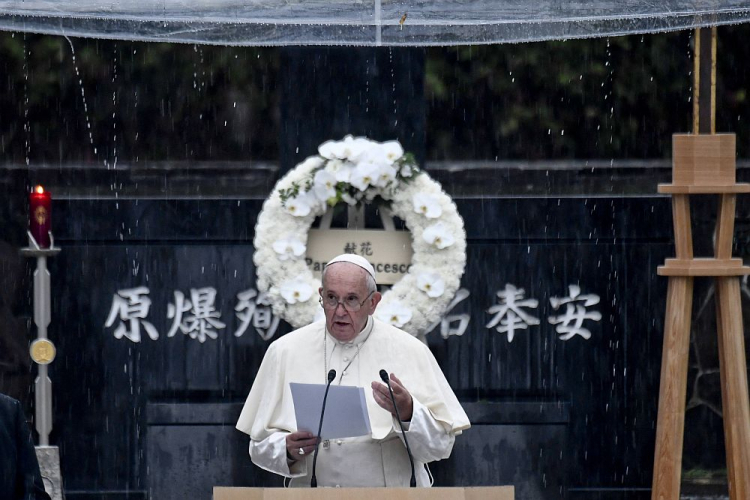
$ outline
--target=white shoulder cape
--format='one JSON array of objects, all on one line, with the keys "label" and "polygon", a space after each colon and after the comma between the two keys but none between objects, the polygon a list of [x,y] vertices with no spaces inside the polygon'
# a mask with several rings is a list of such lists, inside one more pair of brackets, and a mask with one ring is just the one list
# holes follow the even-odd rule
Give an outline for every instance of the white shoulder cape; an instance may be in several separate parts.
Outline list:
[{"label": "white shoulder cape", "polygon": [[[294,331],[278,339],[271,344],[263,360],[236,426],[241,431],[249,435],[253,441],[261,441],[277,431],[296,432],[296,421],[289,383],[325,383],[326,378],[323,349],[326,322],[320,321]],[[450,434],[457,435],[470,426],[468,418],[427,346],[409,334],[375,319],[371,336],[363,346],[360,355],[360,372],[363,378],[371,372],[371,381],[379,380],[379,370],[383,369],[396,375],[410,392]],[[392,415],[374,401],[369,383],[363,380],[373,439],[378,440],[385,438],[393,429]]]}]

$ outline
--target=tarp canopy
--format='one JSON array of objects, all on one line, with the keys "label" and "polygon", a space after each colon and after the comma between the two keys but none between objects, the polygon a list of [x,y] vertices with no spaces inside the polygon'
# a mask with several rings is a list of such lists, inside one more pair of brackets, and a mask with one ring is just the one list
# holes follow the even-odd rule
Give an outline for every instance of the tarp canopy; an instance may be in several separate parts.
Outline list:
[{"label": "tarp canopy", "polygon": [[698,27],[746,22],[750,19],[750,0],[694,0],[690,1],[618,0],[582,1],[548,0],[160,0],[0,0],[0,30],[115,39],[251,46],[314,45],[407,46],[487,44],[609,36],[668,31]]}]

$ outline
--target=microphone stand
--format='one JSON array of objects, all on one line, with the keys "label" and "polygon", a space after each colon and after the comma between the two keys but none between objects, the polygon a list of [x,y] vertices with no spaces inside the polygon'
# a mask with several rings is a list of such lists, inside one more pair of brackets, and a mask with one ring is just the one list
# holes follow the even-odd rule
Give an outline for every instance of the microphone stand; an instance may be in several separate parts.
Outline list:
[{"label": "microphone stand", "polygon": [[382,380],[384,381],[388,388],[391,400],[393,404],[402,434],[407,451],[408,456],[410,461],[411,469],[410,487],[416,487],[415,469],[413,456],[409,446],[407,438],[394,396],[391,386],[389,377],[386,371],[381,369],[379,373]]},{"label": "microphone stand", "polygon": [[326,404],[327,397],[330,386],[336,375],[336,371],[332,368],[328,373],[327,377],[328,379],[324,395],[318,432],[316,438],[314,457],[312,471],[311,482],[310,484],[311,488],[317,488],[316,470],[316,466],[319,448],[320,437]]}]

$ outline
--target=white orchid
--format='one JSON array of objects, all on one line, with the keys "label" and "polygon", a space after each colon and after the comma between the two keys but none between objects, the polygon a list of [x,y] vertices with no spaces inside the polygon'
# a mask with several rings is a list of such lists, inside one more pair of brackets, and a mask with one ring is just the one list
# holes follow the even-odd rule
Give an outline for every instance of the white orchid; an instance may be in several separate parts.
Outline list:
[{"label": "white orchid", "polygon": [[441,221],[426,228],[422,235],[423,239],[428,243],[435,246],[439,249],[444,249],[454,244],[456,239]]},{"label": "white orchid", "polygon": [[330,159],[348,159],[356,163],[369,149],[373,147],[373,142],[364,138],[355,138],[348,134],[342,141],[328,141],[319,146],[319,153],[323,158]]},{"label": "white orchid", "polygon": [[396,169],[389,165],[384,165],[379,168],[377,177],[374,184],[375,186],[383,188],[387,187],[391,182],[395,181],[397,172]]},{"label": "white orchid", "polygon": [[431,195],[423,193],[416,193],[413,199],[413,206],[415,212],[423,215],[428,218],[432,219],[439,218],[442,214],[442,209],[437,198]]},{"label": "white orchid", "polygon": [[278,258],[281,262],[303,256],[306,250],[306,245],[293,235],[287,235],[287,237],[276,240],[272,245],[274,251],[278,254]]},{"label": "white orchid", "polygon": [[293,304],[305,302],[312,297],[313,289],[307,281],[301,276],[297,276],[297,277],[282,284],[279,289],[280,292],[285,301],[289,304]]},{"label": "white orchid", "polygon": [[425,272],[417,276],[417,285],[418,289],[426,293],[429,297],[434,298],[442,296],[445,290],[445,283],[439,274]]},{"label": "white orchid", "polygon": [[[257,272],[258,292],[267,292],[275,314],[287,320],[296,328],[324,318],[325,314],[314,296],[321,283],[305,265],[306,235],[316,215],[321,215],[329,201],[352,205],[363,204],[381,198],[388,203],[394,217],[402,219],[415,236],[413,261],[418,263],[411,275],[397,283],[385,294],[374,316],[416,335],[427,333],[436,322],[460,300],[458,288],[466,259],[463,222],[439,184],[432,180],[426,172],[422,176],[416,164],[406,162],[403,150],[395,141],[383,144],[347,135],[343,140],[327,142],[320,147],[320,154],[306,159],[279,181],[271,198],[258,216],[254,241],[256,250],[253,257]],[[462,330],[441,331],[442,336],[463,334]],[[291,198],[289,193],[297,191],[297,195]]]},{"label": "white orchid", "polygon": [[404,155],[404,150],[398,142],[399,141],[389,141],[378,145],[367,152],[367,157],[372,161],[389,165],[393,165],[393,163]]},{"label": "white orchid", "polygon": [[345,150],[346,156],[349,160],[355,164],[362,161],[369,153],[373,148],[377,147],[378,143],[369,139],[361,137],[354,138],[348,135],[345,139],[346,146]]},{"label": "white orchid", "polygon": [[379,174],[380,166],[373,163],[363,163],[358,165],[349,182],[360,191],[365,191],[369,186],[374,184]]},{"label": "white orchid", "polygon": [[328,161],[324,170],[334,175],[337,182],[344,182],[348,183],[352,174],[355,170],[355,166],[351,162],[336,159]]},{"label": "white orchid", "polygon": [[412,311],[400,302],[395,300],[377,308],[375,314],[377,318],[384,322],[400,328],[410,321],[412,317]]},{"label": "white orchid", "polygon": [[335,176],[325,170],[318,170],[315,175],[313,181],[313,191],[320,202],[326,202],[327,200],[336,196],[336,187],[337,181]]},{"label": "white orchid", "polygon": [[356,167],[352,164],[347,162],[337,171],[335,175],[337,182],[341,182],[350,183],[352,177],[356,171]]},{"label": "white orchid", "polygon": [[398,141],[389,141],[381,144],[375,143],[361,155],[360,162],[368,162],[389,165],[391,165],[403,156],[404,152],[402,147]]},{"label": "white orchid", "polygon": [[301,193],[295,197],[287,199],[285,205],[286,210],[292,215],[298,217],[303,217],[308,215],[311,211],[312,206],[309,195]]},{"label": "white orchid", "polygon": [[343,192],[342,191],[341,196],[342,201],[343,201],[349,205],[353,206],[357,204],[358,200],[353,197],[347,193]]},{"label": "white orchid", "polygon": [[388,162],[392,164],[399,159],[404,155],[404,151],[402,145],[397,141],[388,141],[381,144],[379,148],[382,152]]},{"label": "white orchid", "polygon": [[344,142],[342,141],[329,140],[320,145],[318,149],[320,156],[326,159],[332,160],[345,158],[344,152],[345,150]]}]

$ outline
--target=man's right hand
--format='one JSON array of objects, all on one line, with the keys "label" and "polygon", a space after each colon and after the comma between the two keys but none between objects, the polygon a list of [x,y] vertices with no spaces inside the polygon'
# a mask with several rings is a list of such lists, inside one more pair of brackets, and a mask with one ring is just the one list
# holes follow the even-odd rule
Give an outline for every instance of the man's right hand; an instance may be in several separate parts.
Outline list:
[{"label": "man's right hand", "polygon": [[287,458],[296,461],[302,460],[307,456],[314,452],[316,443],[316,438],[312,433],[305,431],[298,431],[288,434],[286,438]]}]

